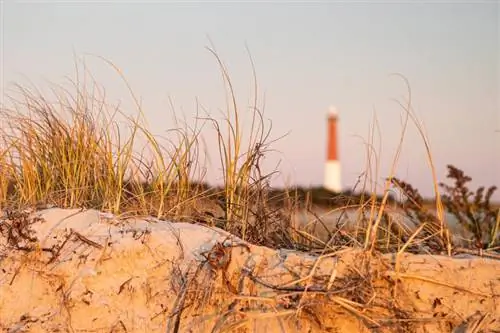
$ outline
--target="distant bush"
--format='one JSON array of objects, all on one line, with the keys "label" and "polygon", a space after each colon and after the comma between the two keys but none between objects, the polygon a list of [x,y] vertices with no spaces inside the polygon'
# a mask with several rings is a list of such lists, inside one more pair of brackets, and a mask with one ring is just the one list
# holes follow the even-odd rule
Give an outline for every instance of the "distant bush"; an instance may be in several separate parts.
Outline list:
[{"label": "distant bush", "polygon": [[[453,165],[447,165],[448,171],[447,178],[453,180],[452,184],[438,183],[444,192],[441,197],[445,210],[451,214],[457,219],[457,223],[471,233],[474,243],[474,247],[481,249],[499,249],[500,241],[500,219],[499,208],[495,208],[491,203],[491,199],[497,188],[496,186],[490,186],[487,190],[482,186],[474,191],[468,189],[467,185],[472,179],[461,170]],[[429,211],[426,207],[426,202],[417,190],[411,185],[394,177],[391,182],[404,193],[407,199],[399,204],[410,219],[416,221],[420,224],[425,223],[432,225],[438,225],[440,222],[434,212]],[[424,231],[428,230],[430,234],[437,231],[434,229],[424,228]]]},{"label": "distant bush", "polygon": [[447,178],[453,180],[453,185],[448,185],[444,183],[439,183],[446,193],[442,195],[443,202],[448,211],[455,216],[459,224],[466,228],[473,235],[476,247],[482,249],[492,248],[500,245],[500,236],[499,229],[500,225],[499,210],[491,206],[491,197],[498,188],[495,186],[491,186],[487,189],[483,186],[479,187],[475,192],[469,189],[467,185],[472,179],[461,170],[452,165],[447,165],[448,171]]},{"label": "distant bush", "polygon": [[[333,192],[321,186],[315,187],[294,187],[287,189],[273,188],[272,192],[276,198],[283,197],[284,194],[293,195],[302,206],[308,204],[328,208],[340,208],[349,205],[359,205],[366,201],[366,199],[372,197],[372,194],[367,192],[362,192],[358,193],[351,191],[344,191],[340,193]],[[394,203],[395,199],[393,195],[389,193],[387,203]],[[383,196],[376,196],[376,201],[381,202]]]}]

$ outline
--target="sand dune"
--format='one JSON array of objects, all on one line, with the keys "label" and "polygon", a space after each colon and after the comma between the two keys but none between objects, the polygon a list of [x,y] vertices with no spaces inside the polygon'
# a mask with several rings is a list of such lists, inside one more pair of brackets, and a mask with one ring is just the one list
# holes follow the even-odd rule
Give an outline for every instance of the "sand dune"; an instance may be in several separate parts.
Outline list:
[{"label": "sand dune", "polygon": [[[6,332],[314,332],[500,332],[500,261],[473,256],[455,257],[404,254],[400,256],[368,254],[359,249],[343,248],[334,253],[322,256],[288,250],[276,250],[247,244],[219,229],[184,223],[174,223],[147,218],[122,219],[93,210],[66,210],[53,208],[27,214],[6,215],[1,219],[0,256],[0,328]],[[15,232],[32,229],[32,234]],[[399,271],[394,267],[397,258]]]}]

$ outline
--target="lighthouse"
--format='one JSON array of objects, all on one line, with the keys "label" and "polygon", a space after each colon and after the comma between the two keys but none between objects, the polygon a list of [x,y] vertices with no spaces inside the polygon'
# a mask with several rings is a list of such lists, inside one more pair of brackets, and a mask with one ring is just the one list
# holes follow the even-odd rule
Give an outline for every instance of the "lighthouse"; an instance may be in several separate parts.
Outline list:
[{"label": "lighthouse", "polygon": [[334,106],[330,106],[328,113],[327,124],[327,158],[325,168],[324,188],[333,192],[339,193],[342,189],[341,178],[341,169],[338,152],[338,114],[337,110]]}]

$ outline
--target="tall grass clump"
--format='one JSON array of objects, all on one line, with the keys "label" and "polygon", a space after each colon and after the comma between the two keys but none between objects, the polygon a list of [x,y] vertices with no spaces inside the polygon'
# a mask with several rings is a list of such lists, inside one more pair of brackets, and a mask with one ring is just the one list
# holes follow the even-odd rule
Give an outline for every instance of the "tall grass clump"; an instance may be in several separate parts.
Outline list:
[{"label": "tall grass clump", "polygon": [[[470,190],[467,185],[471,180],[463,171],[452,165],[447,165],[448,171],[447,177],[453,184],[447,184],[438,180],[429,142],[422,125],[417,119],[413,110],[409,83],[403,76],[397,75],[403,78],[408,88],[408,99],[406,103],[397,102],[404,112],[403,125],[399,144],[395,153],[390,173],[386,178],[381,196],[376,194],[376,187],[372,187],[371,193],[364,202],[364,195],[357,196],[355,206],[360,207],[359,219],[351,233],[358,242],[363,237],[364,249],[369,251],[396,252],[400,254],[404,252],[451,254],[463,251],[464,242],[457,241],[457,234],[452,234],[452,229],[446,220],[446,213],[454,217],[459,226],[463,227],[468,234],[466,247],[484,250],[499,250],[500,210],[492,204],[491,199],[497,187],[492,185],[488,188],[482,186],[474,191]],[[401,152],[406,131],[410,121],[414,123],[424,143],[431,172],[434,194],[432,200],[424,200],[416,188],[395,176],[399,157]],[[373,183],[374,174],[378,176],[379,161],[371,140],[367,145],[367,169],[361,182],[363,195],[368,183]],[[393,195],[398,191],[403,195],[403,200],[391,200],[391,194]],[[371,137],[372,142],[374,132],[372,128]],[[433,207],[428,209],[432,201]],[[378,124],[375,120],[374,127]],[[402,212],[406,216],[400,216]]]},{"label": "tall grass clump", "polygon": [[55,205],[61,207],[82,207],[98,209],[118,214],[129,211],[163,217],[180,214],[179,205],[186,203],[191,188],[189,178],[198,164],[191,159],[196,158],[196,148],[198,129],[186,130],[176,128],[171,130],[178,135],[167,141],[168,145],[158,142],[141,119],[142,109],[135,118],[128,116],[116,106],[108,105],[95,82],[90,88],[85,82],[70,82],[70,87],[53,87],[52,99],[36,90],[16,85],[17,98],[9,96],[10,107],[3,106],[0,113],[2,135],[1,174],[0,192],[3,205],[22,207],[43,204]]},{"label": "tall grass clump", "polygon": [[392,186],[392,179],[394,178],[397,164],[401,152],[404,139],[408,124],[410,120],[415,124],[425,146],[427,158],[432,175],[432,181],[434,186],[436,207],[436,219],[428,222],[420,228],[415,231],[408,239],[402,249],[406,248],[414,238],[426,227],[430,229],[431,234],[439,239],[441,250],[446,250],[450,253],[451,243],[449,237],[449,231],[444,219],[444,212],[438,185],[438,181],[433,159],[428,139],[424,131],[422,124],[419,123],[414,113],[412,103],[412,97],[410,85],[408,81],[404,76],[397,74],[397,76],[401,77],[406,84],[408,91],[408,98],[406,103],[397,102],[404,112],[404,119],[400,141],[393,160],[390,174],[386,179],[384,187],[384,197],[382,201],[376,218],[373,224],[369,223],[367,237],[365,240],[365,247],[369,246],[372,251],[375,246],[377,237],[378,227],[384,216],[384,208]]},{"label": "tall grass clump", "polygon": [[238,104],[234,87],[227,69],[214,48],[210,47],[209,51],[215,58],[221,72],[223,81],[226,88],[227,110],[222,121],[218,121],[212,117],[206,118],[213,124],[217,138],[222,173],[224,194],[222,202],[222,207],[224,211],[224,228],[245,240],[260,244],[291,246],[293,242],[289,228],[291,215],[284,215],[282,210],[270,204],[270,179],[277,171],[266,173],[262,170],[262,159],[271,151],[270,146],[274,140],[270,139],[272,125],[266,126],[263,109],[258,106],[258,88],[255,67],[250,55],[250,60],[252,67],[254,96],[250,107],[251,119],[249,132],[245,136],[241,119],[243,113]]},{"label": "tall grass clump", "polygon": [[[384,175],[384,184],[379,184],[378,179],[380,175],[380,155],[381,147],[375,147],[374,142],[375,134],[380,131],[376,117],[370,129],[369,141],[365,142],[366,150],[366,169],[359,178],[354,189],[350,193],[335,194],[337,201],[343,203],[343,207],[335,206],[333,211],[340,211],[339,223],[328,230],[329,240],[325,245],[322,253],[335,249],[337,244],[345,244],[362,248],[369,253],[376,251],[396,253],[402,253],[409,250],[416,252],[451,253],[452,245],[449,228],[445,220],[444,209],[434,162],[429,142],[422,124],[418,121],[413,109],[411,88],[407,79],[399,74],[395,74],[406,83],[408,96],[405,102],[396,100],[397,105],[401,107],[403,115],[400,139],[393,157],[389,175]],[[428,164],[431,171],[434,190],[434,212],[425,220],[419,220],[409,216],[401,216],[404,212],[395,196],[398,185],[396,175],[400,156],[402,152],[407,129],[413,122],[425,146]],[[355,212],[356,217],[348,217],[346,222],[341,218],[347,214],[343,212]],[[352,194],[357,190],[360,194]]]},{"label": "tall grass clump", "polygon": [[3,137],[6,145],[11,147],[6,153],[11,171],[5,178],[12,182],[13,190],[9,198],[12,202],[22,206],[47,203],[65,207],[96,207],[113,211],[121,197],[120,184],[124,181],[126,167],[131,158],[130,147],[133,141],[133,134],[125,144],[116,143],[116,132],[112,122],[103,111],[104,103],[97,104],[82,91],[77,92],[76,96],[71,96],[66,90],[56,95],[56,101],[52,102],[39,93],[17,86],[23,99],[13,101],[13,108],[2,110]]},{"label": "tall grass clump", "polygon": [[[248,114],[240,109],[228,71],[213,48],[207,50],[215,57],[227,89],[228,105],[222,121],[212,115],[196,116],[192,125],[186,120],[180,121],[173,111],[173,123],[163,136],[154,135],[149,129],[141,104],[120,69],[109,60],[98,57],[121,78],[129,92],[135,108],[131,116],[119,106],[108,104],[104,92],[86,68],[82,75],[78,69],[76,79],[67,86],[52,86],[51,94],[44,94],[37,90],[15,85],[15,94],[9,96],[10,106],[2,106],[0,113],[2,136],[0,160],[0,198],[3,206],[20,207],[47,204],[65,208],[92,208],[119,214],[139,214],[171,219],[192,221],[196,212],[204,211],[205,202],[219,202],[224,216],[216,216],[218,225],[244,239],[262,244],[294,246],[289,227],[291,216],[270,203],[270,178],[277,172],[264,173],[262,161],[271,150],[271,125],[266,122],[263,109],[258,107],[258,88],[254,65],[250,56],[254,80],[254,96],[250,110],[250,128],[245,133],[242,119]],[[206,167],[201,159],[203,129],[206,123],[213,125],[218,145],[218,155],[222,169],[223,187],[219,190],[203,186]]]}]

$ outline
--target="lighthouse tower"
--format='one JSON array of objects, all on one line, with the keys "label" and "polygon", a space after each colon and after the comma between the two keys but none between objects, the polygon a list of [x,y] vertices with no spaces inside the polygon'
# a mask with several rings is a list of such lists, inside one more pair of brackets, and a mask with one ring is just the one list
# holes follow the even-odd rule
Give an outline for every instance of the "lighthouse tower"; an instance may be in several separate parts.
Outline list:
[{"label": "lighthouse tower", "polygon": [[328,114],[327,127],[327,158],[325,168],[324,188],[337,193],[341,192],[342,188],[341,179],[341,168],[338,156],[338,115],[337,110],[334,106],[330,106]]}]

